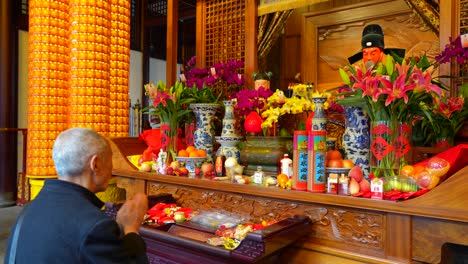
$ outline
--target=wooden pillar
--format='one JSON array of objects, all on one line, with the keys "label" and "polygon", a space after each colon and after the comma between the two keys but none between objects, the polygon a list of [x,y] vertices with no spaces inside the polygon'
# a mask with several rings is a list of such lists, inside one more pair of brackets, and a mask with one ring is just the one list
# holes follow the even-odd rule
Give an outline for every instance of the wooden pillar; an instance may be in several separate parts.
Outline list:
[{"label": "wooden pillar", "polygon": [[[441,52],[445,47],[445,45],[449,43],[449,37],[456,38],[460,33],[459,25],[460,23],[459,17],[460,18],[459,0],[450,0],[448,1],[444,1],[444,4],[439,6],[440,20],[439,32],[440,48]],[[457,70],[458,68],[457,64],[452,59],[452,62],[440,65],[439,74],[444,75],[458,76]],[[445,79],[441,81],[452,87],[457,87],[456,83],[457,79],[455,78],[451,80]],[[451,89],[450,93],[453,96],[457,94],[457,89]]]},{"label": "wooden pillar", "polygon": [[253,79],[251,76],[252,72],[257,72],[258,68],[258,57],[257,38],[258,18],[257,5],[257,1],[253,0],[246,0],[245,5],[246,10],[245,21],[245,74],[247,87],[253,87]]},{"label": "wooden pillar", "polygon": [[204,32],[206,18],[205,15],[205,4],[204,0],[197,0],[196,5],[196,66],[197,68],[201,68],[206,67],[205,54],[206,49],[205,48],[205,30]]},{"label": "wooden pillar", "polygon": [[178,72],[177,69],[177,62],[178,40],[178,0],[169,0],[167,4],[167,33],[166,66],[166,83],[167,87],[174,85],[177,79]]},{"label": "wooden pillar", "polygon": [[14,47],[16,32],[13,26],[13,1],[0,1],[0,207],[13,204],[16,196],[17,162],[17,133],[1,129],[6,128],[13,128],[17,127],[17,92],[13,83],[16,61],[14,64],[14,57],[16,49]]}]

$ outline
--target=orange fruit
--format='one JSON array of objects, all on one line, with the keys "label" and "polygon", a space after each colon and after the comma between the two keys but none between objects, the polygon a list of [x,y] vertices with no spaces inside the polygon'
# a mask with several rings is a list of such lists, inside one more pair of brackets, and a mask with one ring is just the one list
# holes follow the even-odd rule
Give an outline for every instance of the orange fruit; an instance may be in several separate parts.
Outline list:
[{"label": "orange fruit", "polygon": [[417,180],[418,176],[421,172],[426,170],[427,169],[423,166],[419,165],[415,166],[413,166],[413,170],[414,169],[412,177],[416,180]]},{"label": "orange fruit", "polygon": [[197,150],[196,149],[194,146],[188,146],[186,149],[187,152],[190,153]]},{"label": "orange fruit", "polygon": [[205,150],[201,149],[197,150],[197,153],[199,157],[206,157],[207,154]]},{"label": "orange fruit", "polygon": [[284,174],[279,174],[277,177],[277,179],[279,186],[284,187],[282,186],[286,186],[287,182],[289,181],[289,179],[288,175]]},{"label": "orange fruit", "polygon": [[330,168],[343,168],[343,160],[341,159],[332,159],[328,161],[328,165],[326,165]]},{"label": "orange fruit", "polygon": [[354,167],[354,162],[352,160],[348,159],[344,159],[343,162],[343,167],[346,168],[350,168]]},{"label": "orange fruit", "polygon": [[189,157],[199,157],[198,152],[197,151],[193,151],[189,153]]},{"label": "orange fruit", "polygon": [[183,150],[179,150],[178,152],[178,156],[181,157],[189,157],[189,153],[187,151],[182,149]]},{"label": "orange fruit", "polygon": [[328,150],[326,156],[327,159],[330,160],[338,160],[342,159],[342,153],[337,150]]},{"label": "orange fruit", "polygon": [[414,175],[415,174],[415,170],[414,166],[410,165],[406,165],[402,167],[400,173],[402,176],[406,176],[409,177]]}]

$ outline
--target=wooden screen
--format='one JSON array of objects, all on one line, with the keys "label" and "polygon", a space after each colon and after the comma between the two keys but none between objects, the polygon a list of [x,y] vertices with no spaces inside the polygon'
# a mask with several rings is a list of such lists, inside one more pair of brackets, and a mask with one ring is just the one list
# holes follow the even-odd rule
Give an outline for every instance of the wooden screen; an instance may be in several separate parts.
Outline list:
[{"label": "wooden screen", "polygon": [[204,30],[205,38],[205,66],[211,66],[218,62],[226,62],[232,60],[245,60],[245,0],[207,0],[205,3],[205,15],[206,13]]}]

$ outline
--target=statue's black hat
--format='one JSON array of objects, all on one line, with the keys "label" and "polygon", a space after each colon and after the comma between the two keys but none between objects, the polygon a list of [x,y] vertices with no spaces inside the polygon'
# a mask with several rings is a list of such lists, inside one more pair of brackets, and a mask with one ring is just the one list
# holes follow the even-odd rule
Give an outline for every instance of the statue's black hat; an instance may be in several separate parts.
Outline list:
[{"label": "statue's black hat", "polygon": [[[380,25],[376,24],[368,24],[364,29],[362,33],[361,45],[361,49],[373,47],[378,47],[383,50],[385,54],[391,54],[392,52],[396,55],[402,58],[405,56],[405,50],[401,49],[391,48],[385,49],[384,40],[384,36],[383,31]],[[362,59],[362,51],[348,58],[348,61],[352,64]]]}]

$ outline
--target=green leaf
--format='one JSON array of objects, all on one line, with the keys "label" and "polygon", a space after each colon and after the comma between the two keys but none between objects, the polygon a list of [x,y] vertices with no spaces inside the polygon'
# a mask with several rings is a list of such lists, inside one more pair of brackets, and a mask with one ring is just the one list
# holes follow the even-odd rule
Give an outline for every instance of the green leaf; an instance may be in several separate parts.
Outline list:
[{"label": "green leaf", "polygon": [[386,56],[386,62],[385,66],[386,68],[387,74],[391,76],[393,74],[394,66],[394,62],[392,56]]},{"label": "green leaf", "polygon": [[350,79],[348,75],[344,70],[345,69],[340,68],[339,71],[339,73],[344,83],[349,86],[351,85]]}]

